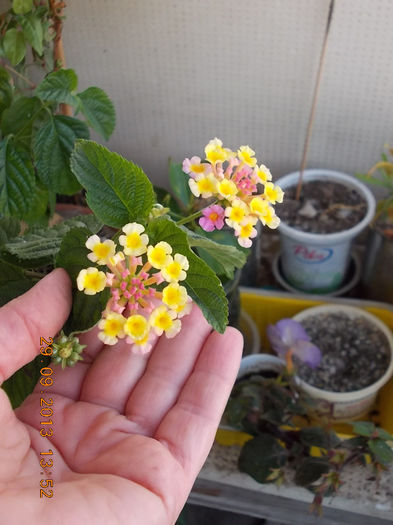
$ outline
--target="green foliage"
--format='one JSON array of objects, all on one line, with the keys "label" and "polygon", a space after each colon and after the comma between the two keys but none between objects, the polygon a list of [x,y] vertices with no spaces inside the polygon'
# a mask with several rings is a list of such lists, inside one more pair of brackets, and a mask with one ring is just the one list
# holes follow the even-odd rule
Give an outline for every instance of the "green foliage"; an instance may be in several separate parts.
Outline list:
[{"label": "green foliage", "polygon": [[101,89],[97,87],[91,87],[78,94],[78,98],[80,103],[80,108],[90,126],[105,139],[109,139],[114,130],[116,118],[113,104],[105,92]]},{"label": "green foliage", "polygon": [[33,6],[33,0],[12,0],[12,8],[15,14],[25,14],[32,10]]},{"label": "green foliage", "polygon": [[78,181],[87,190],[86,199],[89,206],[100,220],[110,226],[119,228],[131,221],[144,222],[147,218],[155,201],[153,186],[140,167],[92,141],[78,140],[71,158],[71,168]]},{"label": "green foliage", "polygon": [[43,40],[44,36],[41,21],[35,14],[30,13],[20,18],[20,23],[23,29],[23,33],[26,40],[37,53],[40,57],[43,53]]},{"label": "green foliage", "polygon": [[10,264],[0,259],[0,307],[16,297],[24,293],[36,282],[26,278],[22,269],[16,266]]},{"label": "green foliage", "polygon": [[40,377],[40,371],[43,367],[48,366],[50,362],[50,358],[39,355],[32,361],[20,369],[0,386],[4,389],[8,396],[14,409],[21,405],[24,400],[33,390]]},{"label": "green foliage", "polygon": [[50,190],[57,193],[71,195],[77,192],[82,187],[73,174],[69,165],[71,153],[76,139],[81,138],[89,138],[89,131],[86,124],[73,117],[54,115],[48,122],[38,129],[34,137],[33,144],[33,151],[35,159],[38,176],[43,184]]},{"label": "green foliage", "polygon": [[71,69],[61,69],[48,75],[35,90],[35,95],[42,100],[54,102],[58,104],[63,103],[75,106],[78,106],[78,100],[75,95],[78,84],[78,78],[75,72]]},{"label": "green foliage", "polygon": [[9,74],[6,69],[0,66],[0,116],[6,108],[10,106],[12,99],[13,92],[11,84],[11,78]]},{"label": "green foliage", "polygon": [[3,42],[4,51],[6,56],[9,60],[12,65],[16,65],[20,63],[24,58],[26,53],[26,44],[25,39],[23,33],[14,28],[10,28],[6,33],[4,37]]},{"label": "green foliage", "polygon": [[274,437],[268,434],[262,433],[251,440],[246,442],[241,451],[238,464],[240,472],[246,472],[256,480],[261,483],[268,483],[273,469],[278,469],[284,466],[288,457],[288,452]]},{"label": "green foliage", "polygon": [[190,206],[192,198],[192,194],[189,188],[188,181],[189,177],[183,172],[181,163],[174,163],[170,162],[169,167],[169,180],[173,194],[184,207],[187,208]]},{"label": "green foliage", "polygon": [[206,263],[192,252],[189,245],[186,233],[181,229],[171,220],[164,218],[159,218],[150,222],[147,228],[147,232],[149,236],[150,243],[155,244],[161,241],[167,242],[172,248],[174,253],[179,253],[187,257],[189,262],[189,269],[187,272],[187,277],[184,283],[188,293],[201,309],[205,317],[214,329],[221,333],[225,330],[228,320],[228,308],[224,290],[220,281],[212,270],[208,267]]}]

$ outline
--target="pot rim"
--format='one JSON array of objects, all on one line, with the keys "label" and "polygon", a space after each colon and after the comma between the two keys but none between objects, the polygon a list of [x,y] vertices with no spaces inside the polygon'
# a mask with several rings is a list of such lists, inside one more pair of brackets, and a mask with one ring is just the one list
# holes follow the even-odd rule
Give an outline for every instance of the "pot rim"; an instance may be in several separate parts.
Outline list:
[{"label": "pot rim", "polygon": [[334,403],[346,403],[350,401],[357,401],[375,395],[381,387],[389,381],[393,374],[393,335],[387,325],[374,315],[367,311],[353,306],[346,305],[332,304],[326,305],[324,304],[305,309],[292,317],[295,321],[299,321],[322,312],[333,312],[342,311],[353,317],[363,316],[377,326],[386,336],[389,344],[390,354],[390,362],[384,374],[374,383],[362,389],[348,392],[334,392],[325,390],[312,386],[297,376],[298,384],[308,393],[315,397],[321,398]]},{"label": "pot rim", "polygon": [[[300,241],[321,244],[325,244],[329,243],[336,244],[344,242],[354,237],[359,233],[370,223],[374,216],[376,205],[375,197],[366,185],[353,176],[338,171],[321,169],[309,169],[304,171],[304,181],[321,180],[328,178],[334,181],[340,182],[349,187],[355,189],[366,200],[367,206],[367,210],[366,214],[361,221],[351,228],[337,232],[326,234],[305,232],[290,226],[286,223],[281,221],[278,227],[279,231],[283,234]],[[300,172],[296,171],[279,178],[275,183],[284,189],[293,186],[297,181]]]}]

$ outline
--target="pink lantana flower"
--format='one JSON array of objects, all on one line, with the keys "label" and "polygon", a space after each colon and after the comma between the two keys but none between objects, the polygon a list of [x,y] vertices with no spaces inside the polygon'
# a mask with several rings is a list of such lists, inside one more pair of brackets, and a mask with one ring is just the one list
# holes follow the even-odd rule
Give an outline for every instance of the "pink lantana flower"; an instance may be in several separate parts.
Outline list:
[{"label": "pink lantana flower", "polygon": [[199,223],[203,230],[210,232],[216,229],[220,230],[224,227],[225,210],[221,206],[217,205],[212,205],[202,210],[203,217],[199,218]]}]

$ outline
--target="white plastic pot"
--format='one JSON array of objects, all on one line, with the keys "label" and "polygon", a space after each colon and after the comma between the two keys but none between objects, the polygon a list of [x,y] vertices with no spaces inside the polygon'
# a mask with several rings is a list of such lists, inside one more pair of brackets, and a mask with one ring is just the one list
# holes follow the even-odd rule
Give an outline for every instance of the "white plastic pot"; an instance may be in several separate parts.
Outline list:
[{"label": "white plastic pot", "polygon": [[[365,217],[356,225],[349,229],[334,233],[326,234],[309,233],[294,228],[283,222],[279,226],[281,242],[281,260],[283,273],[287,281],[297,289],[312,293],[327,293],[339,288],[345,276],[350,260],[350,249],[353,238],[361,232],[371,221],[375,212],[375,199],[368,187],[352,176],[331,170],[314,169],[304,171],[304,182],[316,180],[337,182],[356,190],[367,201],[367,211]],[[294,172],[279,179],[275,182],[284,190],[297,184],[300,172]]]},{"label": "white plastic pot", "polygon": [[284,362],[276,356],[269,354],[260,353],[246,356],[241,359],[240,367],[238,372],[237,379],[239,379],[250,374],[256,374],[267,371],[271,372],[275,372],[278,374],[282,371],[285,366]]},{"label": "white plastic pot", "polygon": [[353,318],[360,317],[364,317],[374,324],[384,333],[388,340],[390,348],[390,362],[386,371],[376,382],[365,388],[351,392],[344,392],[346,393],[328,391],[314,387],[297,377],[298,384],[302,390],[317,401],[317,405],[314,409],[317,416],[329,415],[337,421],[347,421],[360,418],[367,414],[371,409],[375,401],[377,394],[381,387],[387,383],[393,374],[393,336],[389,328],[375,316],[363,309],[350,306],[334,304],[312,307],[302,311],[293,317],[294,320],[300,322],[309,317],[319,314],[342,312]]}]

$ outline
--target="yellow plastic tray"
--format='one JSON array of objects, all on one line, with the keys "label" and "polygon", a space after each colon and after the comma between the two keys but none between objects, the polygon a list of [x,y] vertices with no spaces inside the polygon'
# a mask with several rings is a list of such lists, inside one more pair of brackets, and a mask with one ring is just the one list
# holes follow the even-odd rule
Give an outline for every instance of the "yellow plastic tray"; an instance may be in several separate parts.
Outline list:
[{"label": "yellow plastic tray", "polygon": [[[302,310],[320,304],[329,303],[348,304],[363,308],[378,317],[393,331],[393,309],[389,304],[352,299],[313,297],[261,290],[250,288],[241,288],[241,301],[242,307],[253,319],[259,330],[261,341],[261,352],[271,352],[271,348],[266,335],[266,328],[268,324],[274,323],[285,317],[291,317]],[[387,430],[388,432],[393,433],[393,378],[382,388],[378,396],[375,408],[370,418],[376,424]],[[216,439],[221,444],[231,445],[236,444],[241,445],[251,437],[247,434],[223,428],[219,428]],[[351,427],[344,424],[335,425],[335,430],[342,435],[350,435]]]}]

